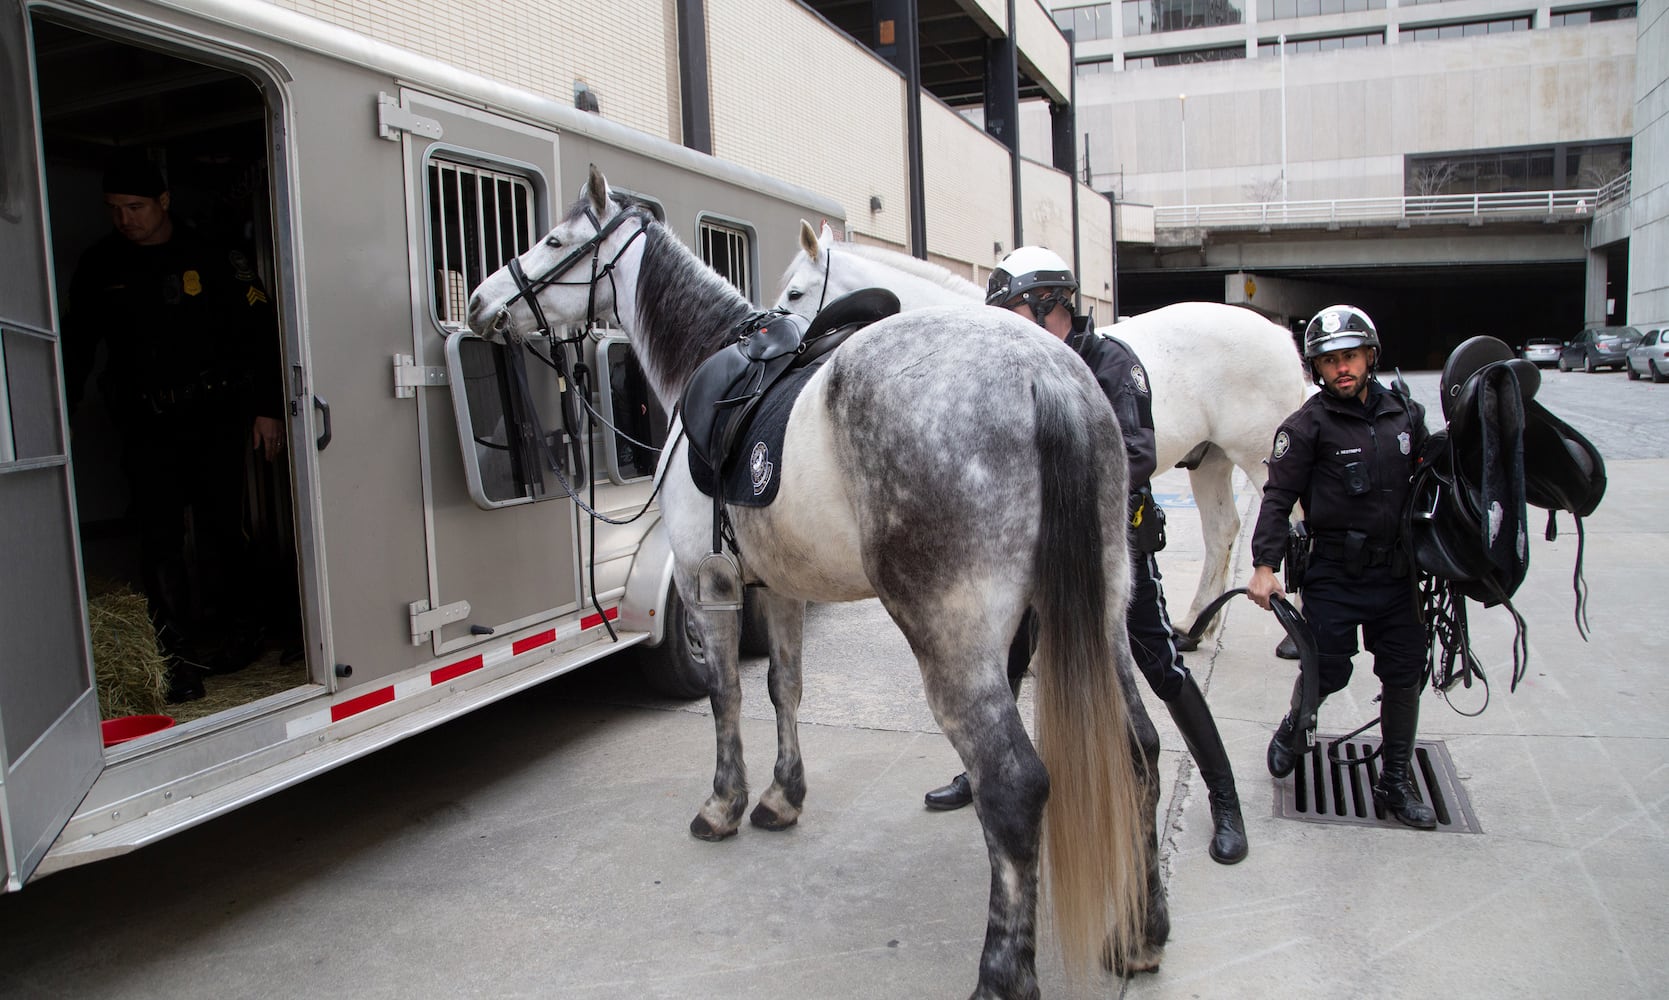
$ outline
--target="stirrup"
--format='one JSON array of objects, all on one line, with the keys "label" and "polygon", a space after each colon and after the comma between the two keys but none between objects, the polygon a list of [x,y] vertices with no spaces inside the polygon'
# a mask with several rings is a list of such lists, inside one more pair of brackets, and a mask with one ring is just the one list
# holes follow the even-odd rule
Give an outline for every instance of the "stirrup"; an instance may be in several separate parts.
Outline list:
[{"label": "stirrup", "polygon": [[704,611],[742,611],[744,591],[739,563],[733,555],[723,551],[706,554],[698,565],[695,604]]}]

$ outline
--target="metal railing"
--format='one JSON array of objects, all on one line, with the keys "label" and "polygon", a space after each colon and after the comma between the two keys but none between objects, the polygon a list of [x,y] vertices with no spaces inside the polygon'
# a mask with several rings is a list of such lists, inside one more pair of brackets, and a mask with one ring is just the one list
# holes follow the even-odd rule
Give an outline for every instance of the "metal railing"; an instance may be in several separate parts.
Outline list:
[{"label": "metal railing", "polygon": [[1607,182],[1599,188],[1596,198],[1599,206],[1608,206],[1614,202],[1627,200],[1630,194],[1631,176],[1632,171],[1625,171],[1622,175]]},{"label": "metal railing", "polygon": [[1579,218],[1591,214],[1601,203],[1602,196],[1619,197],[1612,187],[1621,181],[1626,196],[1627,176],[1600,188],[1534,192],[1512,192],[1448,195],[1412,195],[1396,197],[1154,207],[1154,224],[1157,229],[1256,227],[1280,225],[1325,225],[1349,221],[1386,221],[1538,216]]}]

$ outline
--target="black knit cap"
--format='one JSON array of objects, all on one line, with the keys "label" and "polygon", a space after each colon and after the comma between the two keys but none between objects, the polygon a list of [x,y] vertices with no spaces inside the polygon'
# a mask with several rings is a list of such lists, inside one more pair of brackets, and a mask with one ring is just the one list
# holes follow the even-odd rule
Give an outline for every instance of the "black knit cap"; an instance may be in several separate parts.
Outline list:
[{"label": "black knit cap", "polygon": [[169,189],[160,171],[150,160],[137,156],[125,156],[111,162],[103,174],[103,193],[156,198]]}]

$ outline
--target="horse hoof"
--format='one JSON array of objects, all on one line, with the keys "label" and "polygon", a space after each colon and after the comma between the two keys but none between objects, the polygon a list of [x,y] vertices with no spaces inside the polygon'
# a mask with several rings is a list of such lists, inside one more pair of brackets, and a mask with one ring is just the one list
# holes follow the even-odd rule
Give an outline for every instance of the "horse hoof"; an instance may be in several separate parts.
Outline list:
[{"label": "horse hoof", "polygon": [[733,836],[738,832],[734,826],[724,831],[713,827],[705,817],[698,814],[690,823],[690,831],[692,835],[699,839],[710,842],[718,842]]},{"label": "horse hoof", "polygon": [[1103,968],[1123,979],[1133,979],[1137,974],[1158,973],[1162,959],[1162,949],[1144,948],[1137,956],[1116,955],[1110,946],[1104,946],[1101,961]]},{"label": "horse hoof", "polygon": [[757,805],[750,815],[750,822],[755,826],[762,829],[773,831],[785,830],[797,824],[797,815],[785,817],[767,806],[762,802]]}]

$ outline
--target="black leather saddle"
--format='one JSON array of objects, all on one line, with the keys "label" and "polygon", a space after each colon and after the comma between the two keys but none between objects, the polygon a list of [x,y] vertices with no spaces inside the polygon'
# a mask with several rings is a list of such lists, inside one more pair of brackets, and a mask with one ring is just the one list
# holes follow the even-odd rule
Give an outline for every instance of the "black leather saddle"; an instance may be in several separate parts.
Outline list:
[{"label": "black leather saddle", "polygon": [[[1508,601],[1522,582],[1529,566],[1523,438],[1526,396],[1539,386],[1539,379],[1523,382],[1506,345],[1490,338],[1473,338],[1453,353],[1439,383],[1447,428],[1430,436],[1419,460],[1412,488],[1408,523],[1411,549],[1419,569],[1449,582],[1459,594],[1490,606]],[[1483,361],[1496,353],[1493,343],[1506,355]]]},{"label": "black leather saddle", "polygon": [[1603,457],[1587,438],[1546,409],[1535,397],[1541,381],[1540,371],[1533,363],[1513,357],[1509,346],[1493,337],[1479,336],[1460,344],[1446,362],[1440,381],[1444,419],[1454,422],[1452,409],[1469,410],[1471,399],[1466,389],[1474,376],[1499,363],[1511,369],[1517,377],[1524,410],[1523,454],[1527,503],[1553,512],[1563,510],[1580,519],[1594,513],[1607,488]]},{"label": "black leather saddle", "polygon": [[855,330],[900,311],[898,296],[886,289],[872,288],[855,291],[832,301],[810,322],[791,313],[767,313],[754,317],[746,333],[704,361],[685,388],[680,405],[688,447],[691,470],[697,483],[718,481],[733,463],[736,443],[762,398],[791,372],[822,361]]},{"label": "black leather saddle", "polygon": [[1527,504],[1548,509],[1547,540],[1555,539],[1555,511],[1568,510],[1575,520],[1578,540],[1574,577],[1576,627],[1586,637],[1582,518],[1596,510],[1606,487],[1603,460],[1591,442],[1535,401],[1541,375],[1533,365],[1513,357],[1509,346],[1492,337],[1473,337],[1456,348],[1445,365],[1438,384],[1447,427],[1429,439],[1414,474],[1407,516],[1408,541],[1417,566],[1434,684],[1444,690],[1483,674],[1470,647],[1464,599],[1505,606],[1515,622],[1512,686],[1520,681],[1528,655],[1524,621],[1510,602],[1528,570]]}]

